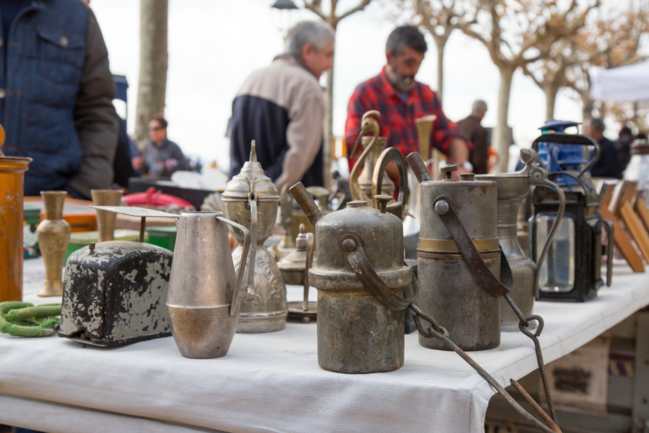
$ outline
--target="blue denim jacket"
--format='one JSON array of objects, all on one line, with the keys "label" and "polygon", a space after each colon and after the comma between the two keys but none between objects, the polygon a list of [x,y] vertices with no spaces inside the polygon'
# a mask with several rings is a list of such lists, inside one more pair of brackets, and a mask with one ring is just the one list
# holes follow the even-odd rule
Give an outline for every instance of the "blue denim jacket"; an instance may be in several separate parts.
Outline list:
[{"label": "blue denim jacket", "polygon": [[75,126],[74,112],[77,93],[86,58],[86,40],[89,10],[78,0],[34,0],[18,13],[11,25],[8,41],[2,41],[6,46],[0,52],[0,97],[4,96],[4,104],[0,104],[0,123],[5,127],[6,141],[2,150],[8,156],[25,156],[34,158],[25,177],[25,195],[38,195],[40,190],[64,190],[69,179],[80,169],[82,161],[81,147]]}]

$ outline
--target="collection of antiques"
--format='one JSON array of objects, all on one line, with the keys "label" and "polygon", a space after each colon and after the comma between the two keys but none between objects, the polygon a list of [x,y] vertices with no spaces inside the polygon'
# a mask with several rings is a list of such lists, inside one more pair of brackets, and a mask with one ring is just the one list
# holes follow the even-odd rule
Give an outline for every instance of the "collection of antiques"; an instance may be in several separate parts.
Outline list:
[{"label": "collection of antiques", "polygon": [[[99,241],[71,253],[63,269],[70,228],[61,217],[65,191],[42,192],[46,218],[38,225],[38,237],[46,268],[46,282],[40,296],[62,296],[62,304],[37,307],[19,302],[0,303],[0,332],[29,337],[57,334],[84,344],[109,347],[172,335],[181,355],[188,358],[218,358],[226,355],[236,333],[263,333],[283,330],[289,317],[306,323],[317,320],[317,357],[320,368],[333,372],[355,374],[396,371],[404,364],[404,344],[408,320],[414,320],[422,347],[456,352],[523,416],[543,432],[559,432],[545,373],[539,339],[545,322],[532,312],[535,300],[584,302],[595,297],[602,283],[601,266],[603,254],[607,256],[606,286],[611,284],[614,243],[631,264],[635,252],[625,228],[649,260],[649,211],[635,181],[604,185],[600,196],[587,172],[600,153],[597,143],[587,136],[547,131],[520,155],[524,168],[519,172],[487,175],[463,174],[454,179],[455,165],[440,166],[444,179],[434,179],[419,152],[404,156],[379,136],[378,111],[364,114],[360,134],[351,155],[364,148],[349,178],[351,199],[332,212],[328,189],[304,187],[300,182],[279,193],[257,160],[254,140],[249,160],[221,194],[222,209],[177,214],[120,205],[121,191],[92,191],[99,225]],[[513,378],[511,382],[542,418],[545,425],[521,407],[503,387],[465,352],[498,348],[502,333],[519,330],[533,340],[549,412],[545,412]],[[5,213],[3,236],[22,236],[22,174],[27,168],[28,158],[0,158]],[[0,272],[1,301],[21,301],[22,260],[15,260],[15,238],[0,241],[0,269],[12,268],[14,273]],[[177,236],[173,251],[143,242],[147,217],[175,218]],[[539,156],[539,143],[547,161],[553,145],[594,147],[596,156],[584,165],[575,157],[558,169]],[[405,261],[403,217],[412,213],[414,205],[420,226],[415,263]],[[112,240],[116,213],[140,219],[139,241]],[[522,249],[517,221],[526,199],[533,209],[529,223],[529,255]],[[279,208],[284,235],[272,253],[263,245],[274,229]],[[423,152],[429,153],[433,117],[418,123]],[[287,303],[285,284],[303,286],[303,301]],[[394,200],[395,185],[385,170],[393,162],[399,171],[399,189]],[[309,302],[309,287],[317,288],[317,302]],[[643,155],[649,146],[641,142],[634,155]],[[231,252],[228,233],[240,244]],[[407,198],[414,190],[417,204]]]}]

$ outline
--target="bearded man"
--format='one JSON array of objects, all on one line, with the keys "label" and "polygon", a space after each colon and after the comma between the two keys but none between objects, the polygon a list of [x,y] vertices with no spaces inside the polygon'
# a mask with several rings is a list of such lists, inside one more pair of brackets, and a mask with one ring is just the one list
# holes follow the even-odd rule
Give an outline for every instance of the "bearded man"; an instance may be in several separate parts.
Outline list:
[{"label": "bearded man", "polygon": [[[360,84],[355,90],[348,103],[348,114],[345,127],[345,136],[349,155],[360,131],[362,117],[365,112],[375,109],[382,114],[378,120],[381,127],[380,135],[387,137],[388,147],[396,147],[406,156],[412,152],[419,151],[419,142],[417,132],[416,119],[430,115],[436,115],[430,139],[431,146],[438,149],[447,156],[447,163],[458,165],[459,169],[456,174],[471,172],[473,166],[468,162],[470,146],[456,125],[446,117],[436,94],[430,87],[415,80],[416,75],[428,49],[423,34],[414,26],[400,26],[391,32],[386,43],[386,57],[387,63],[378,75]],[[388,174],[392,177],[397,174],[395,167],[388,167]],[[359,155],[350,155],[350,169],[353,165],[353,158]],[[426,161],[431,155],[421,155]]]}]

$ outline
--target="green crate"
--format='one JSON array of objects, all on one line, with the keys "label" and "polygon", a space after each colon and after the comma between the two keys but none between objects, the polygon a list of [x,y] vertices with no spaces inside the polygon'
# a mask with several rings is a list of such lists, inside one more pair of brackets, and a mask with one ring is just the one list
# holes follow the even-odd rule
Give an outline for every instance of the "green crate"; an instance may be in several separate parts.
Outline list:
[{"label": "green crate", "polygon": [[[66,260],[74,252],[86,246],[90,243],[98,243],[98,231],[90,231],[84,232],[71,233],[66,255]],[[114,239],[121,241],[139,241],[139,231],[124,229],[116,229],[114,232]],[[146,235],[145,240],[146,242]]]},{"label": "green crate", "polygon": [[175,245],[177,230],[175,224],[174,226],[152,227],[146,229],[146,233],[148,236],[148,243],[165,248],[173,252]]}]

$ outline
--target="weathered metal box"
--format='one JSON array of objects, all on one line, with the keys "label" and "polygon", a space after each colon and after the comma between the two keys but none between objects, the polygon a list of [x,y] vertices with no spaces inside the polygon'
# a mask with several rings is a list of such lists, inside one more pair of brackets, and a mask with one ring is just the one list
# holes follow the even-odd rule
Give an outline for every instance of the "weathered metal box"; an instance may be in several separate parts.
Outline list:
[{"label": "weathered metal box", "polygon": [[127,241],[109,241],[85,247],[71,254],[67,262],[64,279],[64,288],[59,336],[69,338],[83,343],[106,347],[127,344],[171,335],[169,318],[165,305],[172,259],[172,252],[154,245]]}]

